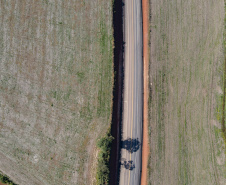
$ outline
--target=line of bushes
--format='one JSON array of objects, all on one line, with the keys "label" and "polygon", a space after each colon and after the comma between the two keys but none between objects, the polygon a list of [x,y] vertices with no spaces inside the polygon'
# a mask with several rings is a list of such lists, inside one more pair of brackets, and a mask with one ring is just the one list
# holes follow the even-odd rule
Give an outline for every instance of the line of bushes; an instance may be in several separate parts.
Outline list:
[{"label": "line of bushes", "polygon": [[18,185],[16,184],[9,179],[9,177],[7,177],[7,176],[2,174],[1,172],[0,175],[0,182],[1,182],[7,185]]},{"label": "line of bushes", "polygon": [[110,154],[112,142],[114,138],[112,137],[110,133],[110,128],[109,130],[105,136],[98,140],[97,145],[100,150],[99,154],[98,155],[97,176],[96,174],[97,185],[105,185],[109,184],[109,177],[110,173],[109,166]]}]

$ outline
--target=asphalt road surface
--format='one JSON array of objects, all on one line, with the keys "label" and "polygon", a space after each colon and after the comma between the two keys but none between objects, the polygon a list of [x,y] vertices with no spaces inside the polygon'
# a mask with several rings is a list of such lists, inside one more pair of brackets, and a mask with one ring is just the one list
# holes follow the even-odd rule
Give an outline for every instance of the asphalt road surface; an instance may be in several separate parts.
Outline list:
[{"label": "asphalt road surface", "polygon": [[123,105],[123,113],[122,132],[121,155],[120,178],[120,185],[139,185],[141,177],[141,164],[142,150],[141,146],[142,140],[142,127],[143,105],[143,69],[142,46],[143,48],[142,39],[142,0],[124,0],[124,43],[125,41],[124,49],[125,71],[123,97],[124,100]]}]

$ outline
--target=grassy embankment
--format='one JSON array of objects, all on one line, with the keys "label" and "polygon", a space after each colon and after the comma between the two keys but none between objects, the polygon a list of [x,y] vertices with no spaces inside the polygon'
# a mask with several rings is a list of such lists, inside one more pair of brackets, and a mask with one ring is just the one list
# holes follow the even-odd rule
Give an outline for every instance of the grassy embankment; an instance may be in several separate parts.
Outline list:
[{"label": "grassy embankment", "polygon": [[[109,165],[110,155],[112,140],[114,139],[111,135],[111,126],[105,135],[103,136],[97,141],[97,145],[99,149],[96,173],[96,184],[99,185],[108,184],[109,182],[109,178],[110,172]],[[100,26],[101,36],[100,40],[101,46],[101,51],[102,55],[108,54],[107,48],[106,44],[108,39],[107,32],[106,24],[104,19],[102,16],[102,20]],[[114,79],[114,73],[112,73],[112,79]],[[113,81],[112,84],[112,88],[111,88],[113,91]],[[112,93],[108,95],[112,97]],[[114,2],[112,0],[112,7]],[[112,63],[113,61],[113,57],[111,61]],[[112,43],[113,45],[113,41],[112,39]],[[112,14],[113,16],[113,11]]]},{"label": "grassy embankment", "polygon": [[224,0],[217,1],[213,0],[201,1],[183,1],[173,0],[161,1],[151,0],[151,41],[150,78],[151,96],[149,104],[150,110],[150,132],[151,152],[149,176],[149,184],[226,184],[225,148],[225,105],[225,62],[223,44],[224,22]]}]

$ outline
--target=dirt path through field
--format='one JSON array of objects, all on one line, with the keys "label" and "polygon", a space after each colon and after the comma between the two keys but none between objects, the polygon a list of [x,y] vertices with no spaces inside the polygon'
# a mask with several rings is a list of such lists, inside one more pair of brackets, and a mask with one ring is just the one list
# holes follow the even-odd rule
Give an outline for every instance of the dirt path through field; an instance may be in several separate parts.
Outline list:
[{"label": "dirt path through field", "polygon": [[149,37],[148,31],[148,27],[149,19],[148,21],[149,13],[149,5],[148,0],[142,0],[143,18],[143,44],[144,70],[144,105],[143,132],[143,138],[142,157],[142,170],[141,181],[141,185],[146,185],[147,183],[147,173],[148,157],[149,153],[148,136],[148,65],[149,61],[148,50],[148,39],[149,41],[148,35]]}]

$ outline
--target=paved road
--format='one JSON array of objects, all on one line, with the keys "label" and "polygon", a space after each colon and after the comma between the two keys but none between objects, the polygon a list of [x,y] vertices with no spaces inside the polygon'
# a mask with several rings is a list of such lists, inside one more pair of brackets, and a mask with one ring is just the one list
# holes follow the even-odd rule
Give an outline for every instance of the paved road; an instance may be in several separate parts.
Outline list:
[{"label": "paved road", "polygon": [[141,149],[142,135],[142,127],[143,105],[143,75],[142,42],[142,0],[125,0],[124,5],[124,33],[125,51],[124,49],[125,68],[124,87],[123,96],[124,100],[123,105],[123,115],[122,138],[121,158],[120,179],[120,185],[139,185],[141,176],[141,156],[142,147]]}]

